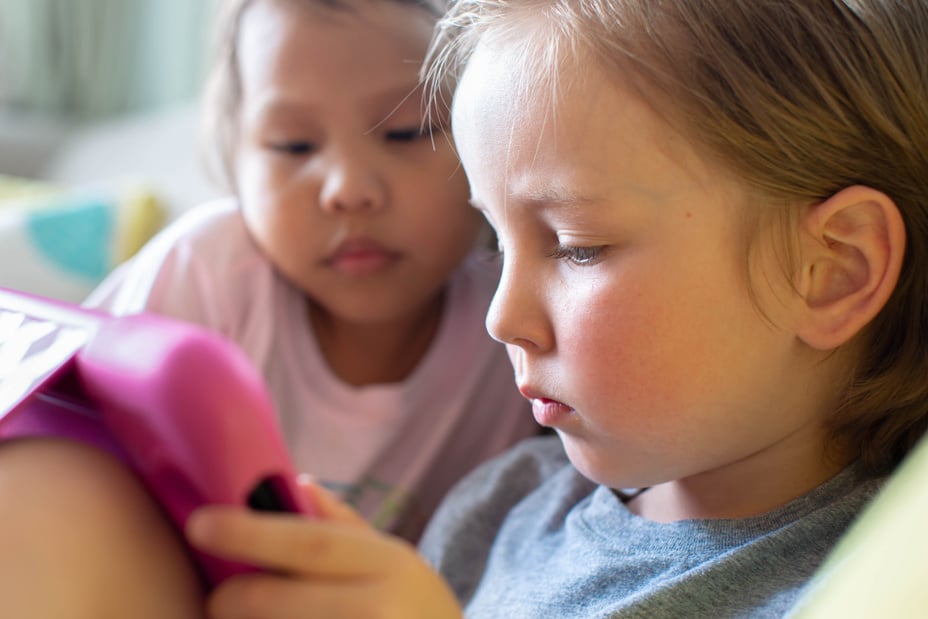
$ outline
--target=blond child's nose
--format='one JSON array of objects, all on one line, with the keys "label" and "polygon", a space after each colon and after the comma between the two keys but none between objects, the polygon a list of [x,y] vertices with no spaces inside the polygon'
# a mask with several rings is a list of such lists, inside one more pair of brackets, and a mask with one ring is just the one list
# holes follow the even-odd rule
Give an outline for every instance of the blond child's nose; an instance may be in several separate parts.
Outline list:
[{"label": "blond child's nose", "polygon": [[546,328],[546,323],[537,290],[528,279],[519,275],[511,268],[504,268],[500,281],[487,313],[486,327],[491,337],[504,344],[515,346],[525,349],[540,350],[549,348],[552,344],[550,330]]}]

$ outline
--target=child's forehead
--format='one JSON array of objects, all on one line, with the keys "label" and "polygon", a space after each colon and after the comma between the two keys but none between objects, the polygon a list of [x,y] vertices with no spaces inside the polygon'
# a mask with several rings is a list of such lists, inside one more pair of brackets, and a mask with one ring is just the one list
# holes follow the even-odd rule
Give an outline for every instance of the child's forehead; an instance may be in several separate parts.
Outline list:
[{"label": "child's forehead", "polygon": [[452,106],[461,109],[493,102],[494,96],[502,96],[511,106],[526,111],[520,117],[525,118],[532,113],[539,113],[553,120],[559,118],[564,108],[576,103],[576,99],[589,96],[591,87],[603,86],[642,96],[637,85],[637,78],[630,67],[617,62],[608,64],[591,48],[567,33],[555,31],[548,20],[535,20],[537,25],[520,24],[518,28],[487,29],[477,40],[465,62],[456,87]]},{"label": "child's forehead", "polygon": [[[546,116],[548,109],[553,113],[563,101],[569,100],[567,86],[578,77],[576,73],[564,70],[567,66],[565,61],[538,53],[535,43],[528,37],[516,39],[511,37],[503,38],[484,36],[473,49],[457,82],[452,103],[452,115],[459,118],[482,114],[491,109],[498,113],[485,119],[494,123],[504,121],[511,117],[524,123],[538,113]],[[498,114],[500,110],[519,111],[518,115],[511,113],[505,117]]]},{"label": "child's forehead", "polygon": [[[342,40],[345,50],[389,42],[403,45],[413,56],[409,61],[421,61],[428,46],[436,19],[435,15],[417,3],[397,0],[338,0],[331,2],[324,0],[263,0],[246,5],[239,19],[234,42],[241,54],[246,32],[253,31],[260,33],[263,46],[273,48],[275,34],[297,33],[306,39],[325,38],[332,42]],[[341,53],[341,46],[332,46],[330,54]],[[307,64],[316,61],[315,56],[303,59]]]},{"label": "child's forehead", "polygon": [[695,128],[696,120],[664,94],[656,91],[626,62],[607,62],[581,44],[565,45],[551,40],[543,29],[529,30],[514,35],[510,31],[500,36],[490,31],[477,42],[462,71],[452,104],[452,127],[456,135],[465,127],[484,136],[493,133],[512,147],[522,141],[536,145],[537,149],[559,149],[572,133],[585,132],[590,135],[611,134],[632,153],[636,149],[656,151],[661,158],[670,160],[689,176],[719,175],[735,182],[734,172],[699,135]]},{"label": "child's forehead", "polygon": [[[429,18],[423,10],[415,9],[424,18],[413,24],[406,13],[396,14],[396,7],[407,6],[395,2],[384,1],[371,3],[382,7],[381,13],[375,13],[373,8],[360,12],[333,12],[332,20],[319,18],[316,13],[286,8],[295,3],[272,3],[262,8],[254,6],[255,13],[243,24],[239,44],[239,68],[242,98],[249,105],[264,105],[260,98],[278,100],[292,108],[302,105],[346,105],[382,108],[420,104],[418,64],[424,55],[431,33]],[[386,6],[395,7],[388,12]]]},{"label": "child's forehead", "polygon": [[682,196],[710,192],[729,204],[742,203],[746,184],[707,149],[680,131],[655,108],[634,82],[622,73],[613,74],[594,65],[577,63],[570,79],[547,80],[540,74],[531,74],[511,58],[505,46],[477,47],[462,76],[452,110],[452,131],[477,199],[491,201],[490,194],[531,202],[557,203],[564,200],[551,198],[549,194],[589,197],[593,199],[570,199],[571,203],[602,202],[597,196],[610,196],[619,202],[640,201],[657,204]]},{"label": "child's forehead", "polygon": [[609,131],[615,126],[628,122],[631,115],[635,124],[645,124],[653,142],[666,141],[666,133],[674,131],[640,93],[626,74],[620,71],[606,71],[598,64],[580,56],[564,56],[542,59],[530,49],[512,40],[504,42],[490,40],[477,45],[468,60],[457,85],[452,107],[453,117],[459,125],[471,125],[485,134],[505,135],[508,142],[519,139],[521,133],[537,138],[553,137],[578,131]]},{"label": "child's forehead", "polygon": [[[473,169],[487,171],[478,180],[498,185],[505,174],[506,192],[529,195],[558,186],[589,189],[603,193],[615,190],[620,184],[622,193],[678,192],[693,185],[693,180],[711,177],[715,172],[699,150],[658,116],[635,92],[603,79],[593,79],[539,92],[514,84],[506,69],[497,70],[499,56],[479,53],[474,56],[473,72],[465,72],[461,81],[461,96],[456,102],[452,119],[452,128],[462,159]],[[486,167],[480,162],[494,158],[494,165]]]}]

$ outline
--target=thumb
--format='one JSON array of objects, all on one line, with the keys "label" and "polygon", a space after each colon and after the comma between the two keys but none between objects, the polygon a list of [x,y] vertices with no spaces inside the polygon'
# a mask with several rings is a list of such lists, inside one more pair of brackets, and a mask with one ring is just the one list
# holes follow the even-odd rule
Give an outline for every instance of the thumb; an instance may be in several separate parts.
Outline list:
[{"label": "thumb", "polygon": [[297,478],[297,484],[309,495],[309,499],[318,511],[320,516],[326,519],[347,524],[351,524],[369,526],[364,519],[352,508],[339,499],[335,494],[322,486],[310,475],[301,474]]}]

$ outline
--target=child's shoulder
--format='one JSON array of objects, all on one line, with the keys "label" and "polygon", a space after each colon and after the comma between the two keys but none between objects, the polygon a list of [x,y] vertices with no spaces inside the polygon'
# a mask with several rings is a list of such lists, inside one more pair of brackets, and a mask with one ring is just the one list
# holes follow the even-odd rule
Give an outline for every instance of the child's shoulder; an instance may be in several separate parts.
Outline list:
[{"label": "child's shoulder", "polygon": [[478,467],[458,483],[449,493],[432,522],[436,529],[442,530],[455,521],[472,521],[479,519],[488,522],[501,522],[512,506],[565,468],[573,469],[558,438],[552,434],[524,439],[503,453]]},{"label": "child's shoulder", "polygon": [[511,507],[551,478],[567,468],[573,469],[557,436],[546,435],[524,439],[505,452],[478,467],[463,479],[452,489],[436,516],[435,521],[442,519],[449,521],[458,520],[466,513],[468,519],[475,515],[483,519],[501,521]]},{"label": "child's shoulder", "polygon": [[547,434],[526,439],[518,443],[491,463],[484,467],[489,476],[501,479],[518,480],[518,483],[534,487],[562,469],[566,466],[572,466],[564,450],[561,440],[555,434]]},{"label": "child's shoulder", "polygon": [[580,475],[569,462],[558,436],[546,435],[525,439],[499,456],[477,468],[454,487],[433,517],[420,543],[420,550],[433,567],[445,576],[460,600],[468,599],[478,584],[483,565],[490,553],[496,534],[515,507],[535,492],[554,493],[571,503],[575,496],[589,494],[595,488],[594,484]]},{"label": "child's shoulder", "polygon": [[104,308],[116,314],[127,314],[145,310],[158,312],[211,325],[215,322],[202,316],[205,307],[245,306],[251,295],[235,303],[230,302],[229,295],[247,293],[251,288],[239,286],[237,282],[273,279],[272,268],[251,240],[235,199],[224,199],[197,206],[179,216],[154,237],[133,257],[114,271],[85,301],[86,305]]},{"label": "child's shoulder", "polygon": [[164,242],[171,244],[186,243],[198,244],[219,243],[219,239],[226,239],[226,246],[230,240],[247,239],[247,231],[237,201],[233,198],[222,198],[198,205],[180,215],[164,229],[159,236],[164,238]]},{"label": "child's shoulder", "polygon": [[[247,229],[237,201],[231,197],[201,204],[182,214],[146,245],[134,260],[141,267],[159,270],[170,264],[180,265],[184,271],[189,268],[206,269],[221,280],[242,275],[257,268],[265,270],[267,261],[254,243]],[[227,275],[221,277],[219,271]]]}]

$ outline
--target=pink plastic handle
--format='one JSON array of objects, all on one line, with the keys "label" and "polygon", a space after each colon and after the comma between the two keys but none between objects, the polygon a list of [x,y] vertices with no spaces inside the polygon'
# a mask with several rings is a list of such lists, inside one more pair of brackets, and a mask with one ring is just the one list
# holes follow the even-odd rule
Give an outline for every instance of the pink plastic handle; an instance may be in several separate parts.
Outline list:
[{"label": "pink plastic handle", "polygon": [[[51,435],[82,441],[113,453],[130,466],[180,529],[194,509],[205,504],[225,504],[315,515],[307,494],[301,492],[276,420],[271,399],[261,377],[244,353],[230,341],[201,327],[151,314],[121,317],[0,288],[0,440],[22,436]],[[255,568],[194,552],[208,582],[213,585],[234,574]]]},{"label": "pink plastic handle", "polygon": [[[76,355],[76,371],[87,394],[97,402],[108,429],[127,452],[138,473],[180,528],[194,509],[205,504],[249,505],[256,491],[274,494],[277,505],[265,508],[311,515],[315,512],[306,495],[295,485],[296,476],[278,429],[271,400],[260,377],[247,358],[236,346],[216,335],[192,325],[143,314],[105,321],[93,339]],[[201,554],[200,560],[210,582],[216,583],[231,575],[251,568]]]}]

